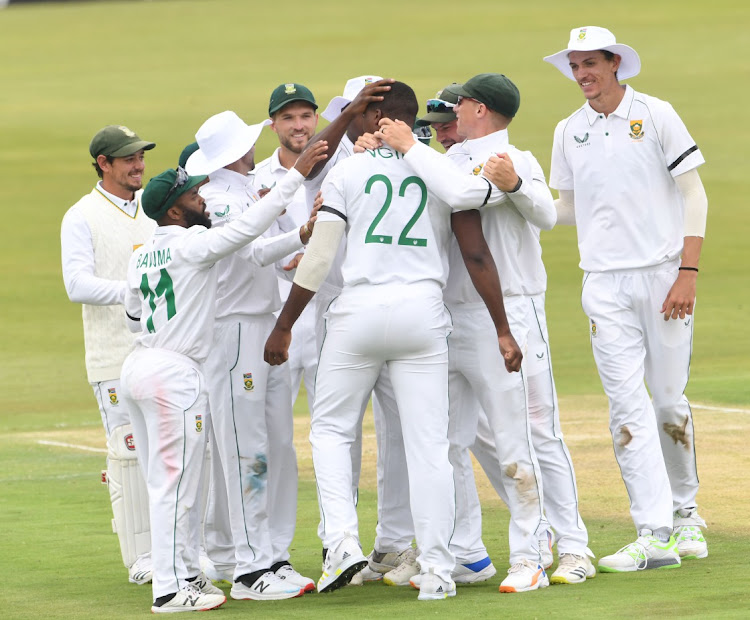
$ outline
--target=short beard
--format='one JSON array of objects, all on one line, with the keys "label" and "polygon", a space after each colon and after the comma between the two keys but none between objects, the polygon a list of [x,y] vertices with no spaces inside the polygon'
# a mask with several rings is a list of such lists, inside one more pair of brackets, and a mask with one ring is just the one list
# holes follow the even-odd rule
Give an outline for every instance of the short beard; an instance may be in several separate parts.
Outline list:
[{"label": "short beard", "polygon": [[280,144],[286,149],[298,155],[302,153],[306,146],[309,142],[310,138],[308,138],[304,145],[297,147],[293,144],[291,140],[284,138],[285,139],[280,138]]},{"label": "short beard", "polygon": [[206,228],[210,229],[212,225],[212,222],[209,216],[204,213],[198,213],[191,211],[184,211],[184,218],[188,229],[189,228],[196,225],[204,226]]}]

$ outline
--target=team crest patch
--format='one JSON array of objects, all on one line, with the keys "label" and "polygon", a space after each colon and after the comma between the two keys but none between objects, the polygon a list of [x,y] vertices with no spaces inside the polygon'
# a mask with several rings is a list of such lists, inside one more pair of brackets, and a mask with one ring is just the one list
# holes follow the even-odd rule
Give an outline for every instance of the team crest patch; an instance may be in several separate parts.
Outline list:
[{"label": "team crest patch", "polygon": [[108,388],[108,393],[111,405],[115,406],[119,405],[119,402],[116,391],[116,388]]},{"label": "team crest patch", "polygon": [[481,172],[483,168],[484,163],[482,163],[478,165],[472,170],[472,174],[476,176],[478,176]]},{"label": "team crest patch", "polygon": [[124,437],[124,441],[126,449],[130,451],[135,451],[135,444],[134,440],[133,435],[131,432]]},{"label": "team crest patch", "polygon": [[200,433],[201,432],[203,427],[202,416],[201,414],[196,414],[195,419],[195,424],[196,432]]},{"label": "team crest patch", "polygon": [[118,127],[127,137],[132,138],[136,136],[136,134],[131,130],[128,127],[120,125]]},{"label": "team crest patch", "polygon": [[630,135],[631,139],[635,141],[641,141],[645,135],[643,131],[642,124],[643,120],[630,120]]},{"label": "team crest patch", "polygon": [[590,320],[591,326],[591,337],[593,338],[597,337],[597,326],[594,320]]},{"label": "team crest patch", "polygon": [[580,40],[584,40],[586,36],[587,28],[582,28],[579,30],[578,39]]},{"label": "team crest patch", "polygon": [[253,380],[252,373],[243,373],[244,387],[245,390],[251,392],[254,390],[254,385]]},{"label": "team crest patch", "polygon": [[292,94],[296,93],[296,88],[295,84],[291,83],[292,84],[287,83],[289,84],[285,84],[285,94],[289,95]]},{"label": "team crest patch", "polygon": [[371,77],[366,77],[364,80],[364,84],[367,85],[373,83],[375,80]]}]

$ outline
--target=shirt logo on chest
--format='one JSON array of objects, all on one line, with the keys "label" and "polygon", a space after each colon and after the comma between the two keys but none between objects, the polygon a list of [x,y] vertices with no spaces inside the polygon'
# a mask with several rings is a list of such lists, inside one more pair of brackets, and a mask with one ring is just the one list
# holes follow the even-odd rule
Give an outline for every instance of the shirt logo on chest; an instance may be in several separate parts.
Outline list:
[{"label": "shirt logo on chest", "polygon": [[228,204],[225,209],[222,211],[214,211],[214,216],[218,218],[226,218],[229,214],[230,210],[230,206]]},{"label": "shirt logo on chest", "polygon": [[633,141],[642,141],[645,134],[642,126],[643,120],[630,120],[630,131],[629,135]]},{"label": "shirt logo on chest", "polygon": [[584,134],[584,135],[580,137],[575,135],[573,136],[577,144],[575,148],[579,148],[583,146],[587,146],[591,143],[588,142],[589,137],[589,133],[588,132]]}]

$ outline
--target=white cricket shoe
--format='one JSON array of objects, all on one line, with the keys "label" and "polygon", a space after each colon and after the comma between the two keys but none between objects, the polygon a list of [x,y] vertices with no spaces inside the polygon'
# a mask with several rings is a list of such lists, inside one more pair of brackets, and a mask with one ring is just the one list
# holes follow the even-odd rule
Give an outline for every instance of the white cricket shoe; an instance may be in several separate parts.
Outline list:
[{"label": "white cricket shoe", "polygon": [[673,535],[676,541],[680,558],[685,559],[701,559],[708,556],[707,543],[702,532],[701,527],[707,527],[705,522],[697,513],[695,508],[686,510],[682,509],[674,512],[674,524]]},{"label": "white cricket shoe", "polygon": [[405,586],[410,585],[411,579],[420,574],[420,567],[417,561],[418,551],[417,549],[410,547],[399,553],[396,559],[397,564],[393,569],[389,571],[383,576],[383,580],[386,585],[393,586]]},{"label": "white cricket shoe", "polygon": [[678,548],[674,537],[670,537],[669,541],[663,542],[656,538],[650,530],[642,530],[636,541],[622,548],[614,554],[599,559],[598,567],[600,572],[632,572],[649,569],[656,569],[679,568],[681,564]]},{"label": "white cricket shoe", "polygon": [[488,556],[483,559],[476,562],[465,564],[457,564],[453,570],[451,575],[456,584],[463,584],[476,583],[488,580],[496,574],[496,569]]},{"label": "white cricket shoe", "polygon": [[350,583],[350,585],[354,585],[353,582],[358,577],[362,579],[362,583],[367,582],[379,581],[383,579],[383,573],[372,570],[368,565],[363,568],[359,573],[357,573]]},{"label": "white cricket shoe", "polygon": [[541,563],[546,571],[553,565],[554,561],[553,547],[555,543],[555,535],[552,529],[548,528],[544,533],[544,535],[538,539],[538,542],[541,559]]},{"label": "white cricket shoe", "polygon": [[583,582],[596,576],[596,570],[591,561],[587,556],[583,556],[570,553],[560,553],[559,565],[550,578],[550,583],[555,584],[578,584]]},{"label": "white cricket shoe", "polygon": [[240,600],[281,600],[298,597],[303,595],[304,591],[301,587],[287,582],[286,580],[279,577],[273,572],[269,570],[263,574],[251,583],[243,582],[242,577],[234,583],[230,592],[231,599]]},{"label": "white cricket shoe", "polygon": [[129,582],[134,584],[141,585],[151,582],[153,569],[152,566],[152,562],[150,554],[146,554],[137,558],[137,559],[129,569]]},{"label": "white cricket shoe", "polygon": [[317,584],[318,593],[331,592],[348,584],[356,574],[368,564],[368,560],[363,554],[359,543],[355,537],[350,534],[346,533],[344,537],[338,544],[335,549],[328,548],[322,574]]},{"label": "white cricket shoe", "polygon": [[513,593],[530,591],[535,590],[549,586],[549,579],[544,568],[540,563],[530,561],[525,559],[511,566],[508,571],[508,575],[502,582],[499,588],[500,593]]},{"label": "white cricket shoe", "polygon": [[311,592],[315,589],[315,584],[313,580],[303,576],[294,569],[291,564],[287,562],[275,570],[276,576],[294,586],[299,587],[306,593]]},{"label": "white cricket shoe", "polygon": [[201,592],[205,594],[224,595],[223,591],[219,588],[213,585],[206,575],[202,571],[195,579],[189,582],[194,587]]},{"label": "white cricket shoe", "polygon": [[442,600],[456,595],[456,584],[451,580],[447,582],[440,577],[434,574],[434,569],[430,568],[428,573],[421,575],[418,600]]},{"label": "white cricket shoe", "polygon": [[199,558],[200,567],[203,573],[212,581],[224,581],[230,584],[234,583],[234,567],[219,568],[205,555],[201,554]]},{"label": "white cricket shoe", "polygon": [[155,601],[151,609],[151,613],[171,613],[201,611],[205,611],[217,608],[226,602],[226,598],[222,593],[221,595],[202,593],[190,583],[182,588],[168,601],[161,603]]}]

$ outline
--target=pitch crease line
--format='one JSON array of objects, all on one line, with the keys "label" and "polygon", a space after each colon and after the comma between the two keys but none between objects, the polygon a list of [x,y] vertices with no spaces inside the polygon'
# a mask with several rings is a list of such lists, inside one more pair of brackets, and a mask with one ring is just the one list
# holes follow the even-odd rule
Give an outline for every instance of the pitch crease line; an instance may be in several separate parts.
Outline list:
[{"label": "pitch crease line", "polygon": [[85,451],[100,453],[106,453],[109,452],[105,449],[99,448],[95,448],[87,446],[47,440],[38,440],[37,444],[75,449]]},{"label": "pitch crease line", "polygon": [[705,405],[693,403],[691,401],[690,406],[693,408],[722,412],[733,413],[750,414],[750,409],[730,408],[722,407]]}]

